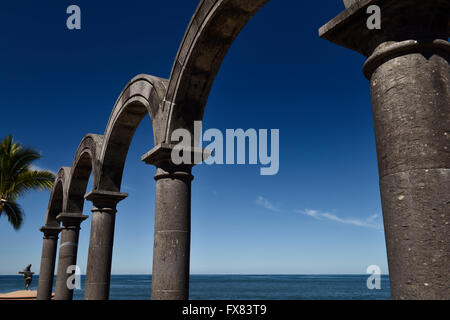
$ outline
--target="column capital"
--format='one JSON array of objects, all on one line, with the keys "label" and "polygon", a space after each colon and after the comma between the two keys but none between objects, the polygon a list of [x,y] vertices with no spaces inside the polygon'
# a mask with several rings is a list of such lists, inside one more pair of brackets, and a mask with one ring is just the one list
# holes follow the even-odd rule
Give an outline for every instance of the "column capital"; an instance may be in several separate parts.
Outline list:
[{"label": "column capital", "polygon": [[101,212],[109,212],[116,213],[116,208],[115,210],[117,204],[128,196],[128,193],[123,193],[111,191],[96,190],[92,190],[92,191],[85,195],[85,199],[92,202],[94,207],[91,212],[103,211]]},{"label": "column capital", "polygon": [[[447,40],[450,33],[450,17],[448,13],[450,9],[450,2],[446,0],[398,0],[394,1],[388,0],[350,0],[345,2],[347,9],[319,29],[319,35],[323,38],[352,50],[359,52],[367,57],[370,56],[377,47],[386,42],[397,42],[409,40],[416,40],[420,42],[427,40],[432,41],[436,39]],[[376,5],[380,7],[381,11],[381,29],[370,30],[367,26],[367,21],[371,15],[367,13],[367,8],[372,5]]]},{"label": "column capital", "polygon": [[[173,163],[172,158],[172,152],[179,146],[172,144],[167,143],[163,143],[156,146],[148,152],[141,157],[141,160],[147,164],[154,165],[158,168],[162,168],[166,171],[172,172],[173,171],[181,171],[190,172],[193,166],[201,162],[205,159],[211,155],[211,151],[204,149],[196,147],[183,147],[183,151],[186,151],[191,153],[192,164],[177,164]],[[196,159],[202,159],[199,161]]]},{"label": "column capital", "polygon": [[81,223],[89,217],[87,215],[83,215],[80,213],[70,213],[64,212],[60,214],[56,217],[56,218],[58,222],[62,222],[63,227],[66,228],[79,228]]},{"label": "column capital", "polygon": [[57,240],[58,236],[58,235],[62,228],[57,226],[43,226],[38,230],[44,233],[44,239],[56,238]]}]

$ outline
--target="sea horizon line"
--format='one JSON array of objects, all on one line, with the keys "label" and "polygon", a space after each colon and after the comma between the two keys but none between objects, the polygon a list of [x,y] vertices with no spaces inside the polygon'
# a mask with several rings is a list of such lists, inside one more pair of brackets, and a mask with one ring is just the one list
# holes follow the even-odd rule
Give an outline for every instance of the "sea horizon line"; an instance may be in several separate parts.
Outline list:
[{"label": "sea horizon line", "polygon": [[[257,273],[253,274],[247,273],[193,273],[189,276],[366,276],[370,274],[364,273],[306,273],[300,273],[296,274],[292,273]],[[111,274],[111,276],[152,276],[152,273],[114,273],[116,274]],[[19,274],[0,274],[0,276],[17,276],[24,277]],[[381,276],[389,276],[389,274],[382,273]],[[82,276],[86,276],[86,274],[79,274]],[[41,274],[36,274],[33,276],[38,276]],[[55,277],[57,276],[55,273]]]}]

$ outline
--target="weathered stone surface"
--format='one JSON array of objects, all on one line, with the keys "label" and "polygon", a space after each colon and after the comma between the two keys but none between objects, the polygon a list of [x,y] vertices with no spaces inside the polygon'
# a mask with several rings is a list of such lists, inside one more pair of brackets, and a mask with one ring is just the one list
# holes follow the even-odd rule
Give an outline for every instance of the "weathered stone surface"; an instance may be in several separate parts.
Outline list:
[{"label": "weathered stone surface", "polygon": [[103,143],[103,136],[94,134],[87,134],[82,140],[76,151],[69,178],[67,196],[67,200],[64,208],[64,212],[81,213],[83,212],[84,202],[84,197],[89,179],[92,173],[94,185],[98,184],[100,173],[99,159]]},{"label": "weathered stone surface", "polygon": [[[49,203],[49,207],[46,219],[46,225],[58,227],[60,222],[55,217],[62,212],[70,212],[81,217],[84,205],[86,189],[91,173],[93,174],[94,191],[87,195],[88,200],[93,201],[95,206],[93,216],[87,282],[86,299],[108,299],[109,291],[109,277],[111,265],[112,245],[115,217],[115,209],[117,202],[127,196],[119,192],[125,160],[131,140],[138,125],[145,115],[149,114],[153,123],[155,143],[160,143],[165,137],[169,109],[165,109],[162,100],[165,95],[168,81],[156,77],[145,75],[139,75],[132,79],[120,95],[111,114],[104,136],[92,134],[86,135],[81,142],[75,155],[72,168],[62,168],[58,174]],[[69,299],[72,293],[62,289],[65,275],[61,275],[56,298]],[[71,238],[74,244],[78,242],[78,234],[69,228],[64,238]],[[76,245],[72,249],[65,260],[76,261]],[[46,263],[43,268],[51,268],[51,264]],[[67,247],[60,254],[66,256]],[[54,260],[53,269],[44,271],[54,273]],[[103,280],[97,281],[98,276]]]},{"label": "weathered stone surface", "polygon": [[112,112],[105,131],[104,138],[104,142],[99,159],[101,171],[98,183],[94,185],[94,190],[104,190],[118,192],[120,191],[123,170],[130,143],[138,126],[145,115],[149,114],[152,120],[154,133],[154,140],[155,144],[159,144],[164,140],[169,110],[165,109],[162,102],[166,91],[167,84],[167,80],[147,75],[139,75],[132,79],[123,91],[117,101]]},{"label": "weathered stone surface", "polygon": [[391,283],[392,296],[397,299],[450,299],[450,276],[448,270],[450,263],[450,227],[448,223],[450,198],[450,81],[449,55],[432,55],[427,58],[426,54],[419,52],[394,58],[378,67],[371,77],[371,84],[380,177],[380,183],[383,206]]},{"label": "weathered stone surface", "polygon": [[193,178],[189,171],[184,171],[174,168],[170,171],[158,168],[156,176],[155,228],[154,249],[152,279],[152,299],[188,299],[189,295],[190,238],[191,226],[190,216],[191,182]]},{"label": "weathered stone surface", "polygon": [[348,8],[358,2],[360,0],[343,0],[345,7]]},{"label": "weathered stone surface", "polygon": [[45,222],[45,226],[54,227],[59,227],[59,223],[56,218],[63,210],[64,207],[67,200],[67,193],[69,178],[70,180],[71,168],[69,167],[62,167],[58,172],[55,179],[53,189],[50,196],[49,203],[46,215]]},{"label": "weathered stone surface", "polygon": [[240,1],[236,0],[212,0],[208,1],[201,1],[188,27],[179,49],[173,66],[165,99],[165,105],[170,108],[169,121],[164,142],[170,143],[171,132],[179,128],[185,128],[192,131],[194,121],[202,119],[204,110],[212,84],[223,60],[229,48],[242,29],[256,13],[269,0]]},{"label": "weathered stone surface", "polygon": [[112,256],[114,236],[115,218],[117,203],[127,197],[127,194],[114,192],[96,191],[92,191],[86,195],[86,199],[93,202],[91,229],[86,276],[85,293],[84,300],[109,300],[109,295]]},{"label": "weathered stone surface", "polygon": [[[319,35],[323,38],[367,56],[371,55],[374,50],[380,45],[388,43],[392,41],[396,42],[405,40],[436,39],[440,39],[447,40],[450,29],[450,24],[448,20],[449,4],[448,0],[431,0],[427,1],[417,0],[402,1],[380,0],[358,0],[351,6],[319,29]],[[369,5],[378,5],[381,9],[381,30],[369,30],[367,27],[367,20],[370,16],[366,13]]]},{"label": "weathered stone surface", "polygon": [[147,164],[155,165],[155,166],[169,169],[173,167],[179,168],[184,166],[188,169],[199,163],[197,161],[201,162],[206,159],[211,155],[211,151],[209,150],[196,147],[184,147],[182,151],[190,153],[190,159],[192,160],[192,164],[180,165],[176,165],[172,162],[171,155],[174,148],[176,148],[176,145],[172,144],[163,143],[156,146],[151,150],[141,157],[141,160]]},{"label": "weathered stone surface", "polygon": [[[172,145],[166,144],[160,144],[141,158],[148,164],[153,164],[158,168],[155,176],[156,184],[155,219],[154,253],[153,258],[152,285],[152,299],[159,300],[181,300],[188,299],[189,295],[190,236],[191,228],[190,216],[191,182],[193,178],[191,174],[192,165],[174,165],[171,160]],[[192,149],[192,153],[198,152],[202,154],[202,149]]]},{"label": "weathered stone surface", "polygon": [[407,54],[389,60],[378,67],[371,77],[370,84],[371,88],[380,177],[395,173],[416,169],[450,168],[450,68],[448,63],[450,56],[450,45],[448,55],[438,54],[428,56],[422,52]]},{"label": "weathered stone surface", "polygon": [[37,296],[37,300],[50,300],[52,296],[52,292],[54,273],[56,258],[58,235],[61,229],[58,227],[49,227],[43,226],[40,230],[44,235],[39,278],[38,285]]},{"label": "weathered stone surface", "polygon": [[68,278],[72,275],[67,273],[68,267],[71,266],[77,265],[77,256],[80,225],[89,216],[81,215],[78,213],[63,213],[57,216],[58,221],[62,222],[61,241],[59,248],[58,270],[57,275],[55,293],[55,300],[72,300],[73,296],[73,289],[69,289],[67,285]]},{"label": "weathered stone surface", "polygon": [[392,296],[397,299],[448,299],[450,295],[449,275],[450,257],[450,200],[449,196],[450,184],[450,169],[415,169],[384,176],[380,182],[388,256]]},{"label": "weathered stone surface", "polygon": [[38,285],[37,296],[37,300],[50,300],[52,296],[52,291],[57,249],[58,236],[61,229],[56,216],[63,210],[64,204],[67,199],[67,187],[70,174],[71,168],[67,167],[62,167],[58,172],[55,179],[53,189],[51,193],[45,220],[45,225],[39,230],[44,233],[40,268],[40,272]]},{"label": "weathered stone surface", "polygon": [[[399,299],[436,298],[449,300],[449,246],[449,153],[450,75],[449,66],[450,2],[446,0],[344,0],[346,10],[319,30],[321,36],[338,44],[359,52],[368,57],[363,69],[371,85],[382,198],[393,298]],[[119,97],[111,114],[104,136],[87,135],[78,148],[72,168],[62,168],[58,174],[52,193],[46,218],[38,298],[50,299],[59,226],[57,215],[61,212],[73,212],[73,216],[65,217],[67,222],[83,218],[84,193],[91,173],[94,177],[94,190],[85,197],[94,203],[85,294],[85,299],[108,299],[116,206],[126,195],[119,192],[124,164],[134,132],[145,114],[149,113],[153,124],[155,147],[141,159],[157,167],[155,242],[152,295],[153,299],[188,299],[189,293],[190,208],[191,165],[175,166],[169,155],[174,145],[170,139],[171,133],[180,127],[193,131],[194,120],[201,120],[212,83],[229,48],[243,27],[268,0],[202,0],[189,25],[177,54],[169,80],[140,74],[130,81]],[[368,5],[379,5],[382,10],[382,30],[369,30],[366,26]],[[77,227],[65,228],[63,243],[78,241]],[[76,259],[76,250],[63,249],[60,255],[68,261]],[[203,150],[191,149],[191,153],[209,155]]]},{"label": "weathered stone surface", "polygon": [[[69,290],[66,284],[69,275],[66,271],[68,266],[76,264],[80,223],[87,217],[82,215],[84,204],[84,196],[89,179],[92,171],[95,184],[99,175],[98,159],[101,149],[104,136],[89,134],[84,137],[76,151],[73,163],[72,168],[66,168],[61,172],[64,172],[63,195],[63,199],[58,202],[51,198],[50,202],[52,222],[58,225],[62,222],[63,226],[61,234],[61,243],[59,255],[55,297],[58,300],[71,300],[73,296],[73,290]],[[72,213],[66,213],[68,209]],[[62,214],[58,213],[65,212]]]},{"label": "weathered stone surface", "polygon": [[[450,2],[438,0],[426,1],[406,1],[360,0],[319,30],[321,36],[338,44],[357,51],[369,57],[364,66],[364,73],[370,81],[379,169],[380,184],[392,294],[393,299],[450,299],[450,275],[448,271],[450,264],[450,227],[448,223],[450,212],[450,132],[450,46],[447,39],[450,34]],[[380,5],[382,14],[382,30],[368,30],[364,20],[365,8],[371,4]]]}]

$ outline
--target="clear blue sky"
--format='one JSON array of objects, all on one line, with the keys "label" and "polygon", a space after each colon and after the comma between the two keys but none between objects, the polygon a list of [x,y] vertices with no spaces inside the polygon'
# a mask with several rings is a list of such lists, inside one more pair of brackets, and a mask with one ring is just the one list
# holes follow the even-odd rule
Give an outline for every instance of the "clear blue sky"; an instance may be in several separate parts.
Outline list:
[{"label": "clear blue sky", "polygon": [[[369,265],[379,265],[383,273],[388,273],[378,182],[378,173],[369,86],[361,71],[365,57],[318,38],[318,28],[344,9],[342,1],[303,1],[273,0],[266,5],[243,30],[228,53],[212,89],[204,120],[204,128],[280,129],[280,172],[274,176],[259,176],[259,166],[197,166],[193,171],[195,178],[192,188],[192,238],[191,273],[222,273],[321,274],[364,273]],[[127,82],[140,72],[168,78],[180,42],[198,1],[78,1],[7,1],[0,4],[0,77],[1,109],[0,136],[11,134],[23,144],[33,146],[42,152],[43,158],[36,165],[56,172],[60,166],[70,166],[78,144],[86,133],[103,134],[114,103]],[[154,217],[155,168],[140,162],[140,156],[153,147],[152,128],[148,117],[138,129],[127,159],[122,188],[130,196],[118,206],[112,273],[151,273]],[[0,274],[14,274],[30,262],[38,273],[43,235],[37,230],[43,225],[49,196],[46,191],[27,194],[21,201],[27,215],[21,231],[14,231],[4,216],[0,218]],[[66,27],[66,8],[72,4],[80,5],[82,13],[82,31],[69,31]],[[84,274],[86,268],[90,223],[89,219],[82,224],[78,262]],[[91,203],[86,203],[84,213],[90,215]]]}]

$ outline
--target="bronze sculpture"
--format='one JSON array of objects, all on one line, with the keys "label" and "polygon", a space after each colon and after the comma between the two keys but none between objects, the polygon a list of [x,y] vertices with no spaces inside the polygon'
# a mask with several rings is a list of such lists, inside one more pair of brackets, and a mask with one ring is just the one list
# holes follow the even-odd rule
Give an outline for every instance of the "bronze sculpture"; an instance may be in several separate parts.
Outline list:
[{"label": "bronze sculpture", "polygon": [[29,290],[29,287],[32,281],[32,279],[34,272],[31,272],[31,268],[32,264],[30,264],[23,270],[18,272],[18,273],[23,275],[24,276],[25,288],[27,290]]}]

